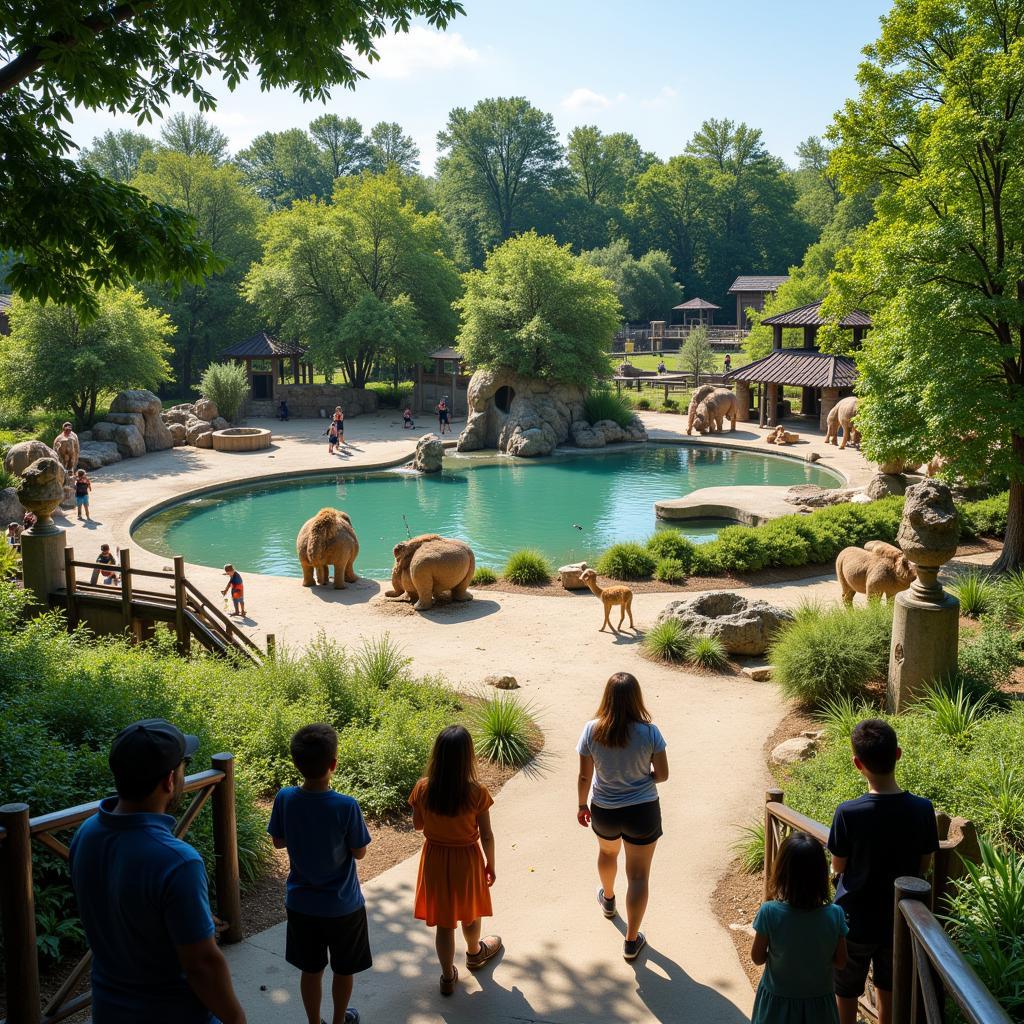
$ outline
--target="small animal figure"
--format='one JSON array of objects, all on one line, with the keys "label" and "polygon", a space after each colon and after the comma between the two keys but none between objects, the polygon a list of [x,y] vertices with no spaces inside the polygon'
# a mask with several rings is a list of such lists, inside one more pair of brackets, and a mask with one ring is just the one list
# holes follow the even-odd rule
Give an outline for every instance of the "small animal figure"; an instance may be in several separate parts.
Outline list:
[{"label": "small animal figure", "polygon": [[[856,396],[849,396],[839,401],[828,413],[826,422],[827,426],[825,444],[837,444],[839,449],[844,449],[849,442],[859,446],[860,442],[860,434],[856,429],[854,423],[857,412],[858,402]],[[841,427],[843,435],[842,441],[838,443],[838,432]]]},{"label": "small animal figure", "polygon": [[782,446],[794,444],[799,441],[799,434],[786,431],[784,427],[780,425],[769,432],[766,438],[766,443]]},{"label": "small animal figure", "polygon": [[900,548],[882,541],[869,541],[861,548],[851,546],[842,550],[837,558],[836,569],[844,603],[852,604],[854,593],[864,594],[869,598],[887,596],[890,603],[896,594],[909,588],[916,578],[916,572]]},{"label": "small animal figure", "polygon": [[580,575],[581,581],[585,583],[592,593],[601,598],[604,610],[604,622],[598,631],[604,631],[605,627],[610,626],[610,613],[613,607],[619,606],[620,610],[620,619],[617,627],[611,626],[612,631],[618,633],[628,613],[631,630],[636,630],[632,616],[631,607],[633,592],[629,587],[621,585],[610,586],[602,588],[598,585],[596,572],[591,569],[585,569]]}]

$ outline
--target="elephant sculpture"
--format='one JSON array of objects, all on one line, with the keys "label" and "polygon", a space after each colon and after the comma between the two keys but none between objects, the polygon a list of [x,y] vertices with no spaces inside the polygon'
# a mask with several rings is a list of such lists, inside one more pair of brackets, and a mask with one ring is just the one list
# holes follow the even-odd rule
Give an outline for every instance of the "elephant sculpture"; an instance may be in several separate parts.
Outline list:
[{"label": "elephant sculpture", "polygon": [[439,595],[449,590],[454,601],[468,601],[473,599],[467,589],[475,571],[475,557],[470,547],[461,541],[444,538],[434,533],[415,537],[396,545],[393,550],[395,561],[392,573],[392,589],[385,592],[385,597],[396,598],[406,594],[414,603],[415,610],[430,610]]},{"label": "elephant sculpture", "polygon": [[[858,402],[856,396],[850,396],[840,400],[829,412],[827,416],[827,428],[825,440],[825,444],[838,444],[839,449],[844,449],[848,441],[856,445],[860,445],[860,435],[854,424],[857,412]],[[842,441],[838,443],[838,432],[841,427],[843,435]]]},{"label": "elephant sculpture", "polygon": [[692,434],[694,427],[701,435],[710,431],[722,433],[727,417],[730,421],[730,430],[735,430],[739,410],[736,395],[731,390],[713,385],[705,385],[696,390],[691,398],[688,412],[687,435]]},{"label": "elephant sculpture", "polygon": [[323,508],[302,526],[297,536],[296,547],[303,574],[303,586],[309,587],[315,584],[326,585],[330,582],[330,567],[334,566],[334,589],[346,589],[346,583],[354,582],[358,579],[354,571],[354,562],[359,552],[358,541],[349,517],[346,513],[330,508]]},{"label": "elephant sculpture", "polygon": [[836,560],[837,577],[842,589],[842,599],[847,604],[852,604],[854,593],[864,594],[869,598],[887,596],[890,601],[899,593],[909,588],[916,578],[916,572],[900,548],[882,541],[870,541],[862,548],[852,546],[842,549]]}]

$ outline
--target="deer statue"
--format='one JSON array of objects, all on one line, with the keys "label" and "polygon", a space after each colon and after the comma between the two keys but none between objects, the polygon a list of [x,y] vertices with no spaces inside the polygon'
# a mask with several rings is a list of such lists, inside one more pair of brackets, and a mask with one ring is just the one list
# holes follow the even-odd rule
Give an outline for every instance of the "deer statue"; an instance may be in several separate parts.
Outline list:
[{"label": "deer statue", "polygon": [[602,600],[604,611],[604,622],[598,631],[604,631],[605,627],[610,625],[610,613],[613,607],[618,606],[621,612],[618,627],[612,626],[612,631],[618,633],[627,614],[629,615],[630,629],[635,630],[631,609],[633,593],[629,587],[618,585],[602,588],[598,585],[596,573],[591,569],[586,569],[581,573],[580,578],[594,594]]}]

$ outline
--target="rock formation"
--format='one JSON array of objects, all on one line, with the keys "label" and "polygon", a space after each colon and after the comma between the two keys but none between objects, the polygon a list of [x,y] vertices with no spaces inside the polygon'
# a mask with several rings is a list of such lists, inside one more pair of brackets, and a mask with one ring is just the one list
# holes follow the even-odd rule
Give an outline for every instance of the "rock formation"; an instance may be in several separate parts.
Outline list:
[{"label": "rock formation", "polygon": [[763,600],[749,600],[732,591],[710,591],[693,598],[671,601],[658,616],[658,624],[675,617],[688,631],[699,636],[718,637],[729,654],[756,655],[765,653],[774,634],[782,625],[793,621],[792,614]]},{"label": "rock formation", "polygon": [[440,472],[442,468],[444,445],[441,439],[436,434],[428,433],[417,441],[413,463],[413,467],[419,472],[424,474]]},{"label": "rock formation", "polygon": [[27,468],[40,458],[48,458],[60,461],[56,453],[51,447],[40,441],[31,440],[14,444],[8,450],[3,463],[5,469],[14,475],[22,476]]},{"label": "rock formation", "polygon": [[109,419],[114,422],[121,422],[113,417],[117,414],[142,417],[142,423],[133,424],[142,432],[146,452],[167,450],[173,446],[173,440],[162,418],[162,401],[149,390],[133,389],[120,392],[111,403]]},{"label": "rock formation", "polygon": [[20,501],[17,488],[13,487],[0,489],[0,531],[6,530],[7,525],[12,522],[21,525],[26,510]]}]

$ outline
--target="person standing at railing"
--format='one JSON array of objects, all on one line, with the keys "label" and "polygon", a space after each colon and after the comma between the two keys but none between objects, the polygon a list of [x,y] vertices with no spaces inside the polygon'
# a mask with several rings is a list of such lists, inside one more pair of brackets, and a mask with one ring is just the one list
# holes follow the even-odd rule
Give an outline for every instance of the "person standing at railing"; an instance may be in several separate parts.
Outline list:
[{"label": "person standing at railing", "polygon": [[120,732],[112,743],[109,760],[118,796],[101,801],[99,811],[81,826],[71,842],[69,861],[72,881],[84,930],[92,953],[92,1021],[101,1024],[245,1024],[246,1016],[236,997],[226,961],[215,940],[216,927],[208,902],[208,880],[202,857],[193,846],[175,837],[173,812],[181,801],[186,768],[200,742],[161,718],[136,722]]},{"label": "person standing at railing", "polygon": [[758,987],[751,1019],[752,1024],[837,1024],[839,1018],[833,987],[833,968],[841,969],[847,962],[846,936],[849,930],[843,910],[832,902],[827,860],[821,845],[805,833],[795,832],[783,842],[775,858],[769,889],[773,899],[763,903],[753,921],[755,936],[750,955],[755,965],[766,965]]},{"label": "person standing at railing", "polygon": [[828,841],[833,873],[839,877],[835,900],[846,913],[850,928],[848,964],[834,973],[840,1024],[856,1024],[859,998],[864,992],[870,966],[878,999],[878,1024],[890,1024],[892,1015],[894,904],[894,881],[901,876],[923,877],[939,844],[934,808],[930,801],[905,791],[896,782],[895,768],[902,755],[895,730],[881,719],[866,719],[857,724],[851,733],[854,766],[869,783],[865,796],[842,803],[835,812]]},{"label": "person standing at railing", "polygon": [[223,571],[229,578],[227,585],[222,589],[222,595],[227,595],[229,588],[233,605],[233,614],[244,618],[246,616],[244,596],[244,583],[240,574],[231,563],[224,565]]}]

